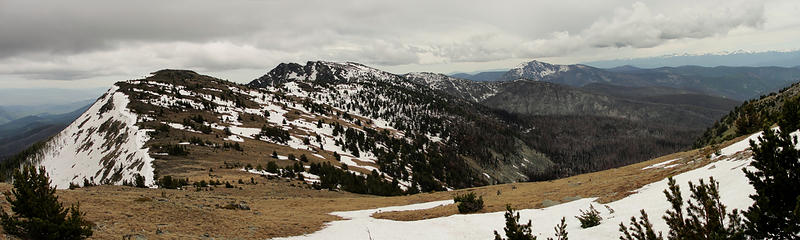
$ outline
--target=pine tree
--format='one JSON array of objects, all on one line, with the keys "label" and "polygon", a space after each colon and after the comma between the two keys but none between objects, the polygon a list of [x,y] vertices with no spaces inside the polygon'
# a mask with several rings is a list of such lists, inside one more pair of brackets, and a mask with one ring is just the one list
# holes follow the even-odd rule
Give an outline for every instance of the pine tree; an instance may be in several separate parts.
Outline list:
[{"label": "pine tree", "polygon": [[[668,235],[668,239],[672,240],[685,239],[744,239],[742,220],[738,211],[734,210],[729,215],[726,211],[726,206],[721,203],[718,189],[719,185],[711,176],[707,185],[701,178],[698,185],[689,182],[689,186],[692,200],[687,201],[688,205],[684,211],[683,208],[684,203],[682,199],[680,189],[673,178],[668,178],[669,189],[664,192],[673,209],[667,211],[667,215],[663,217],[670,229]],[[686,216],[682,215],[685,211]],[[727,226],[724,224],[728,222]]]},{"label": "pine tree", "polygon": [[43,167],[38,170],[32,166],[26,166],[14,173],[14,188],[10,194],[6,194],[6,199],[11,205],[12,215],[3,210],[0,214],[0,222],[6,233],[25,239],[84,239],[92,235],[90,223],[83,218],[84,214],[80,212],[79,205],[74,205],[68,208],[64,208],[55,194],[55,188],[50,187],[50,179]]},{"label": "pine tree", "polygon": [[775,132],[769,129],[765,129],[762,136],[758,139],[760,144],[751,141],[751,146],[753,153],[753,160],[750,165],[756,170],[752,171],[744,170],[746,176],[757,192],[749,197],[755,201],[744,214],[746,219],[746,231],[748,235],[758,239],[799,239],[800,227],[800,161],[800,152],[796,149],[797,139],[790,136],[789,132],[794,130],[796,123],[791,123],[786,116],[781,119],[781,131]]},{"label": "pine tree", "polygon": [[[507,211],[505,214],[506,226],[504,230],[507,238],[503,238],[497,231],[494,231],[495,236],[495,240],[536,240],[537,238],[531,234],[531,228],[532,224],[530,220],[527,224],[519,224],[519,213],[514,214],[514,210],[508,205],[506,206]],[[567,225],[565,221],[565,217],[562,217],[560,224],[556,225],[554,228],[555,234],[555,238],[548,237],[547,240],[568,240],[568,232],[566,231]]]},{"label": "pine tree", "polygon": [[620,237],[620,240],[664,240],[660,231],[657,235],[653,228],[653,227],[649,220],[648,216],[642,208],[640,220],[637,221],[636,217],[631,217],[631,226],[626,228],[624,224],[620,222],[620,232],[624,235]]},{"label": "pine tree", "polygon": [[548,240],[568,240],[568,233],[566,230],[567,225],[565,222],[565,217],[562,217],[560,224],[555,226],[554,228],[555,232],[555,239],[551,238],[548,238]]},{"label": "pine tree", "polygon": [[138,188],[145,188],[147,187],[145,183],[145,177],[139,174],[135,174],[134,177],[134,186]]},{"label": "pine tree", "polygon": [[[730,214],[726,210],[726,206],[720,202],[717,182],[711,177],[707,185],[701,178],[698,185],[689,182],[691,200],[687,201],[688,205],[686,209],[683,208],[684,204],[680,188],[671,176],[668,180],[668,189],[664,191],[668,201],[672,207],[663,217],[669,228],[667,239],[672,240],[699,239],[746,239],[743,222],[738,211],[734,209]],[[631,217],[631,226],[626,228],[624,224],[620,224],[619,230],[621,233],[620,240],[660,240],[664,239],[661,232],[655,233],[646,213],[642,210],[640,220],[637,221],[635,217]]]},{"label": "pine tree", "polygon": [[791,98],[784,102],[780,114],[778,118],[778,124],[781,130],[787,132],[792,132],[800,128],[800,96],[796,96]]},{"label": "pine tree", "polygon": [[502,238],[497,231],[494,231],[495,236],[495,240],[536,240],[537,238],[531,234],[531,230],[532,222],[530,221],[526,224],[520,224],[519,221],[520,218],[519,213],[515,213],[511,206],[507,204],[506,209],[506,213],[504,214],[506,222],[506,226],[504,228],[506,238]]}]

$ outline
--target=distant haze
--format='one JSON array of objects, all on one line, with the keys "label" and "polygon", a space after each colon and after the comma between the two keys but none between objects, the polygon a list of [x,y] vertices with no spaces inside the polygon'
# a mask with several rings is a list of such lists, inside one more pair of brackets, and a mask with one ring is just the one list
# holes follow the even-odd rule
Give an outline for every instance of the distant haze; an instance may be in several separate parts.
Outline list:
[{"label": "distant haze", "polygon": [[[105,92],[108,88],[69,89],[47,88],[34,88],[6,89],[0,88],[0,106],[31,105],[54,104],[65,104],[97,98]],[[69,109],[70,112],[75,109]]]}]

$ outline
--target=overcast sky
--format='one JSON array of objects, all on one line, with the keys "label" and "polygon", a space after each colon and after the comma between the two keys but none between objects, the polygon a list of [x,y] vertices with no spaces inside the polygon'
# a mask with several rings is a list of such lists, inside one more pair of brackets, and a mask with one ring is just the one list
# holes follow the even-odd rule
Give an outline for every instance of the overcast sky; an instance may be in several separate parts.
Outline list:
[{"label": "overcast sky", "polygon": [[114,81],[139,78],[159,69],[170,68],[192,69],[204,74],[244,83],[263,74],[280,62],[305,62],[309,60],[353,61],[393,72],[426,71],[449,73],[513,67],[521,62],[534,59],[563,64],[585,61],[691,53],[696,54],[741,50],[755,51],[800,49],[800,0],[755,1],[717,0],[631,1],[624,0],[498,1],[221,1],[121,1],[99,0],[62,1],[0,0],[0,88],[55,87],[73,88],[110,86]]}]

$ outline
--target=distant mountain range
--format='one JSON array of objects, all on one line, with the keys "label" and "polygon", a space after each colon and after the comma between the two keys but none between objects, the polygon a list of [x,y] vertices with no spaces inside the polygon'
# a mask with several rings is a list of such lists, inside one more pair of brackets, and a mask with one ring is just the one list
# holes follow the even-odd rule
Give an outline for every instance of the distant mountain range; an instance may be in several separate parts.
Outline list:
[{"label": "distant mountain range", "polygon": [[[521,64],[500,75],[496,72],[481,75],[480,73],[474,75],[460,74],[458,76],[477,81],[511,81],[519,79],[557,83],[576,87],[580,87],[593,83],[602,83],[611,85],[633,87],[665,87],[689,90],[699,93],[726,97],[739,101],[755,98],[761,95],[778,90],[800,80],[800,68],[776,67],[706,67],[696,66],[666,67],[647,69],[630,66],[624,66],[607,69],[603,69],[580,64],[568,65],[558,65],[535,61]],[[500,76],[493,80],[469,78],[470,76]]]},{"label": "distant mountain range", "polygon": [[46,114],[32,115],[15,119],[9,122],[0,125],[0,161],[15,154],[21,151],[34,143],[44,140],[59,132],[72,122],[90,106],[91,102],[79,108],[67,113],[59,114]]},{"label": "distant mountain range", "polygon": [[796,67],[800,66],[800,50],[792,51],[780,51],[752,52],[740,51],[712,54],[691,55],[689,54],[627,59],[620,59],[586,62],[582,64],[602,68],[609,68],[627,65],[643,68],[675,67],[692,65],[708,67],[725,66],[739,66],[762,67],[772,66],[783,67]]},{"label": "distant mountain range", "polygon": [[467,79],[477,81],[494,81],[501,78],[507,71],[507,70],[503,71],[493,71],[481,72],[473,74],[465,73],[458,73],[450,75],[450,76],[458,78]]},{"label": "distant mountain range", "polygon": [[[29,116],[44,115],[56,115],[68,113],[80,108],[88,105],[94,102],[96,97],[101,94],[97,94],[96,96],[84,97],[83,100],[77,101],[53,101],[47,104],[14,105],[0,105],[0,125],[17,119]],[[31,98],[29,96],[25,98]]]}]

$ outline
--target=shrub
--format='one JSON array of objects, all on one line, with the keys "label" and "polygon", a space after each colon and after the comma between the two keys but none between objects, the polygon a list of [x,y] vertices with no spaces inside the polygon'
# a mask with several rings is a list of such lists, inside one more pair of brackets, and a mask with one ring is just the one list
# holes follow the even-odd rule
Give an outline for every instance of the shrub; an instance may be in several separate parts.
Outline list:
[{"label": "shrub", "polygon": [[268,172],[277,174],[278,172],[278,165],[273,161],[271,161],[267,163],[266,170]]},{"label": "shrub", "polygon": [[596,226],[600,224],[603,218],[600,215],[599,211],[597,211],[590,203],[590,207],[587,211],[581,210],[583,209],[580,210],[581,214],[577,216],[575,216],[581,223],[581,227],[584,228],[588,228]]},{"label": "shrub", "polygon": [[83,218],[84,214],[79,209],[79,205],[74,205],[68,208],[64,208],[55,194],[55,188],[50,186],[50,179],[43,167],[37,171],[33,166],[27,166],[15,172],[13,184],[14,188],[10,194],[6,194],[6,199],[10,204],[14,215],[7,213],[4,209],[0,214],[0,222],[6,233],[25,239],[85,239],[93,234],[90,223]]},{"label": "shrub", "polygon": [[84,178],[83,188],[84,187],[88,187],[95,186],[95,184],[87,179]]},{"label": "shrub", "polygon": [[269,139],[279,143],[286,143],[290,140],[290,136],[289,132],[279,127],[269,127],[265,125],[266,126],[263,126],[261,130],[260,135],[269,138]]},{"label": "shrub", "polygon": [[239,143],[238,142],[234,143],[229,143],[225,142],[224,144],[223,142],[223,149],[231,149],[239,151],[243,151],[243,149]]},{"label": "shrub", "polygon": [[170,145],[163,146],[161,147],[163,151],[170,155],[175,156],[185,156],[189,154],[189,153],[188,149],[184,146],[175,144],[168,144]]},{"label": "shrub", "polygon": [[134,177],[134,186],[138,188],[147,188],[146,184],[145,183],[145,177],[139,174],[135,174]]},{"label": "shrub", "polygon": [[157,183],[157,184],[160,188],[173,189],[177,189],[182,187],[186,185],[188,185],[188,179],[184,178],[184,179],[177,178],[179,179],[175,179],[171,176],[163,176]]},{"label": "shrub", "polygon": [[472,192],[466,194],[454,196],[454,202],[458,203],[458,207],[459,213],[465,214],[466,213],[473,213],[483,209],[484,203],[482,197],[476,197],[476,194]]},{"label": "shrub", "polygon": [[200,180],[202,181],[196,182],[195,181],[194,186],[197,187],[208,187],[208,183],[204,180]]}]

